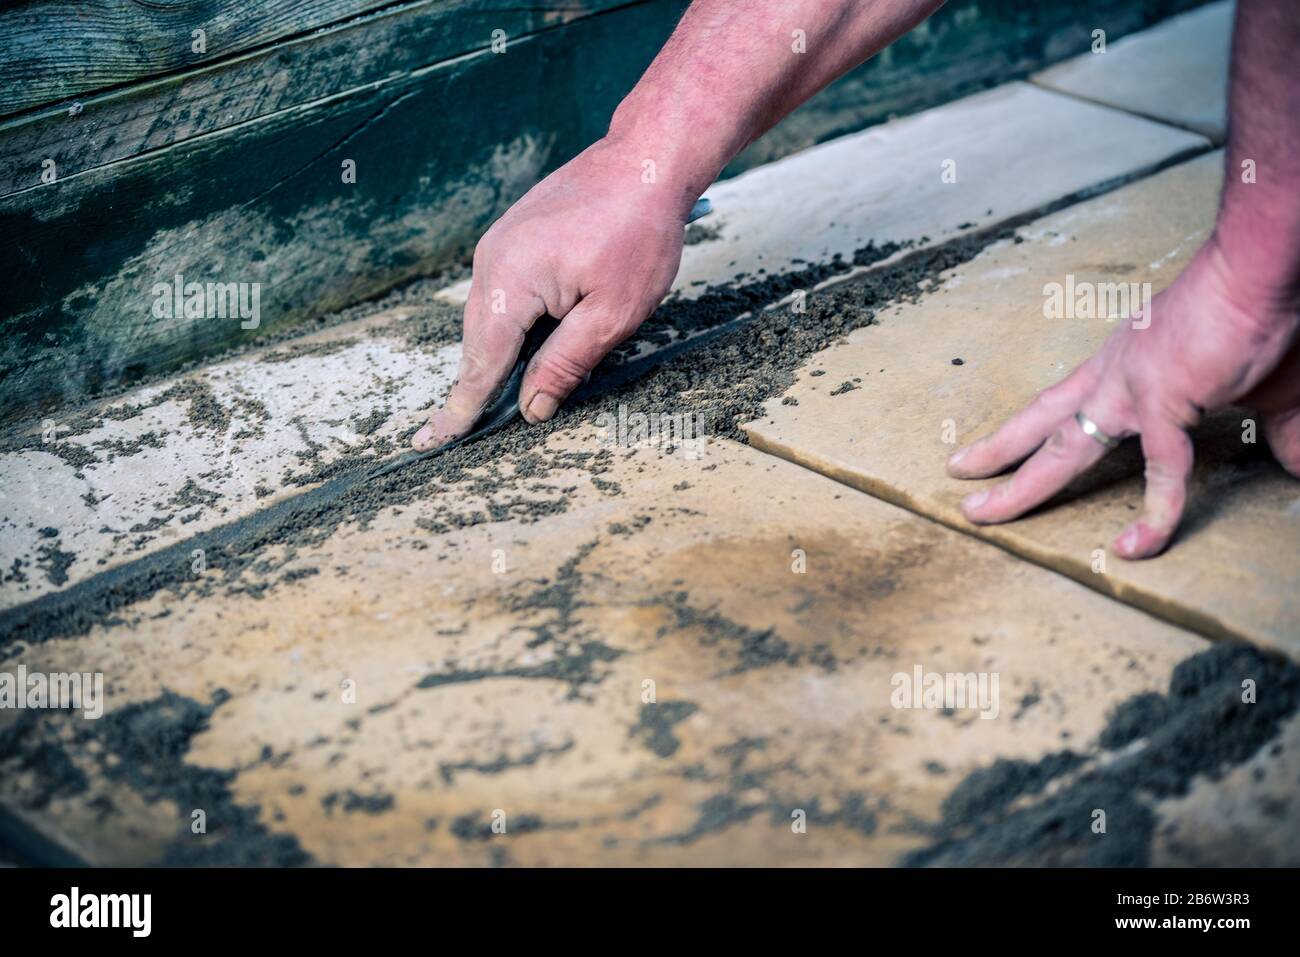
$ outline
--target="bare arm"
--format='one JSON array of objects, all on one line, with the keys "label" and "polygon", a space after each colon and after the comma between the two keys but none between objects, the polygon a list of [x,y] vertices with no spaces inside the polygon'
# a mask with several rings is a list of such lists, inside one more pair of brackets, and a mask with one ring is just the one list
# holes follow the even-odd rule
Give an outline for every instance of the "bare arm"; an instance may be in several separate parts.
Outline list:
[{"label": "bare arm", "polygon": [[614,115],[607,138],[635,157],[653,157],[686,210],[737,153],[808,98],[918,24],[940,5],[939,0],[867,0],[861,3],[830,0],[760,0],[754,3],[731,0],[696,0],[686,12],[671,38]]},{"label": "bare arm", "polygon": [[606,136],[531,190],[486,233],[475,251],[472,285],[464,319],[464,349],[457,382],[445,405],[412,440],[422,450],[465,433],[515,362],[526,330],[544,313],[563,320],[531,363],[521,391],[520,407],[529,422],[546,420],[607,352],[633,332],[667,293],[680,262],[683,224],[691,205],[737,152],[809,96],[904,33],[940,5],[941,0],[695,0],[650,68],[616,111]]},{"label": "bare arm", "polygon": [[[1297,295],[1300,278],[1300,114],[1296,113],[1300,94],[1300,7],[1292,0],[1241,0],[1237,6],[1233,45],[1227,165],[1215,241],[1241,277],[1262,292]],[[1254,176],[1245,176],[1249,164]]]}]

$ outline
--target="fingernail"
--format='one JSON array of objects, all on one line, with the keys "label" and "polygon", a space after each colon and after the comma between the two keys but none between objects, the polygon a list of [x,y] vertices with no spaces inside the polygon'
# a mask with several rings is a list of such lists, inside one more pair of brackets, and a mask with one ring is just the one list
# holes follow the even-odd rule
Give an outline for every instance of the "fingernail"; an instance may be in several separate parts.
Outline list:
[{"label": "fingernail", "polygon": [[990,493],[987,489],[970,495],[963,499],[962,504],[963,511],[968,514],[979,509],[989,500]]},{"label": "fingernail", "polygon": [[523,412],[524,417],[531,425],[547,421],[558,411],[559,404],[557,400],[546,393],[538,392],[531,400]]},{"label": "fingernail", "polygon": [[1115,550],[1124,557],[1133,554],[1137,546],[1139,538],[1139,529],[1137,524],[1132,524],[1115,542]]},{"label": "fingernail", "polygon": [[953,453],[948,460],[948,464],[951,468],[957,466],[966,456],[969,450],[968,448],[962,448]]},{"label": "fingernail", "polygon": [[418,451],[426,451],[433,446],[434,430],[431,424],[426,424],[417,431],[412,438],[412,447]]},{"label": "fingernail", "polygon": [[417,431],[412,438],[412,446],[418,451],[426,451],[444,444],[450,441],[458,436],[455,426],[448,423],[445,417],[445,410],[440,410],[431,416],[427,424]]}]

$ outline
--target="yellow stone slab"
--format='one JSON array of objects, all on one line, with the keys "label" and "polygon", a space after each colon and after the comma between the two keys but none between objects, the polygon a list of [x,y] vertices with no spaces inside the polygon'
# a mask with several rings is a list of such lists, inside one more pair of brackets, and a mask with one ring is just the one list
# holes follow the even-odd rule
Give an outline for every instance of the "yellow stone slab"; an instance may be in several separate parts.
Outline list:
[{"label": "yellow stone slab", "polygon": [[[194,861],[243,815],[328,865],[473,864],[627,865],[890,864],[926,844],[944,799],[963,776],[1000,758],[1034,760],[1063,748],[1088,749],[1118,702],[1144,691],[1164,691],[1175,663],[1208,647],[1205,641],[987,545],[746,446],[714,439],[696,459],[652,448],[612,448],[592,472],[568,469],[499,489],[496,501],[522,495],[566,502],[561,512],[458,527],[451,517],[488,509],[481,490],[420,500],[303,550],[288,566],[307,576],[253,595],[158,596],[123,613],[131,623],[30,647],[21,660],[34,671],[103,671],[110,694],[104,724],[86,735],[80,719],[46,715],[24,735],[29,749],[49,739],[87,779],[84,789],[54,790],[18,756],[0,762],[0,803],[95,864]],[[997,672],[999,693],[982,708],[894,708],[895,675]],[[181,744],[146,723],[167,694],[171,718],[219,702]],[[549,449],[600,452],[599,433],[589,425],[551,438]],[[139,732],[138,767],[114,758],[108,730]],[[206,836],[189,832],[195,811],[204,811]],[[18,717],[0,711],[0,739]]]},{"label": "yellow stone slab", "polygon": [[[753,444],[895,503],[978,535],[1101,591],[1212,636],[1240,638],[1300,657],[1300,564],[1300,486],[1269,458],[1264,444],[1243,444],[1245,411],[1232,410],[1209,419],[1197,432],[1197,468],[1187,518],[1172,550],[1156,560],[1128,564],[1106,552],[1103,572],[1093,571],[1100,555],[1141,504],[1141,459],[1135,447],[1119,451],[1073,487],[1065,501],[1010,525],[974,528],[959,515],[959,499],[983,485],[948,478],[944,461],[953,448],[991,431],[1097,349],[1114,327],[1107,319],[1044,319],[1044,285],[1051,282],[1150,282],[1156,293],[1173,279],[1206,236],[1213,220],[1223,155],[1215,153],[1025,226],[1018,243],[1000,242],[948,275],[934,294],[881,316],[879,325],[861,329],[808,364],[789,393],[799,404],[769,403],[765,418],[745,426]],[[845,380],[859,387],[832,395]]]}]

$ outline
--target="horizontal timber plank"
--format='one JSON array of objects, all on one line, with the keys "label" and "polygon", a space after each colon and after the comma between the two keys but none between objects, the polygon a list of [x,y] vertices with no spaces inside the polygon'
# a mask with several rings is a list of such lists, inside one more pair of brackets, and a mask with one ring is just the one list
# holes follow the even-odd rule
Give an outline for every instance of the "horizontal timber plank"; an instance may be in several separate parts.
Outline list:
[{"label": "horizontal timber plank", "polygon": [[[159,5],[113,0],[68,3],[62,0],[37,0],[0,8],[0,103],[0,116],[223,59],[287,38],[309,33],[379,9],[409,6],[386,0],[181,0]],[[496,19],[494,26],[513,34],[558,24],[612,5],[608,0],[438,0],[434,5],[451,36],[461,32],[456,20]],[[194,30],[204,30],[202,52],[196,52]]]},{"label": "horizontal timber plank", "polygon": [[360,17],[343,24],[212,64],[0,121],[0,197],[26,188],[39,188],[50,159],[58,176],[65,177],[226,128],[281,110],[340,94],[489,46],[494,29],[504,30],[507,49],[521,37],[629,0],[590,0],[560,9],[554,4],[531,7],[518,2],[505,5],[489,0],[424,0]]},{"label": "horizontal timber plank", "polygon": [[[536,10],[515,0],[503,9],[495,0],[422,0],[385,9],[230,59],[0,120],[0,196],[41,186],[51,160],[58,176],[65,177],[377,81],[487,46],[494,30],[503,30],[508,40],[634,1],[683,5],[675,0],[587,0],[574,6],[545,5]],[[726,171],[730,175],[894,116],[919,110],[1030,72],[1061,57],[1088,49],[1092,35],[1067,4],[1046,3],[1027,9],[971,0],[953,0],[922,25],[818,95],[741,154]],[[1194,0],[1162,0],[1136,10],[1117,0],[1103,0],[1095,21],[1105,23],[1112,39],[1199,2]]]}]

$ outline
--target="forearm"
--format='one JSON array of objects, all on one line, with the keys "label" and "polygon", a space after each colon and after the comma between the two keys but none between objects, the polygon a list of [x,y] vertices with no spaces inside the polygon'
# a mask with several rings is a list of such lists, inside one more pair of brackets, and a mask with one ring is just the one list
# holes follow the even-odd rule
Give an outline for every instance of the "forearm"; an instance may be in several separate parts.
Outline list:
[{"label": "forearm", "polygon": [[941,4],[942,0],[695,0],[658,56],[615,113],[607,139],[627,156],[654,163],[654,181],[685,210],[741,149],[809,97],[916,25]]},{"label": "forearm", "polygon": [[1300,92],[1300,9],[1295,0],[1239,0],[1233,42],[1227,166],[1215,241],[1236,278],[1250,291],[1295,300],[1300,298],[1300,118],[1295,105]]}]

